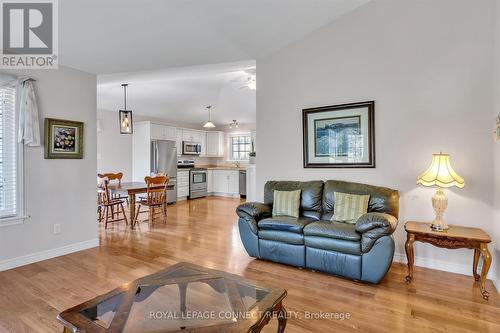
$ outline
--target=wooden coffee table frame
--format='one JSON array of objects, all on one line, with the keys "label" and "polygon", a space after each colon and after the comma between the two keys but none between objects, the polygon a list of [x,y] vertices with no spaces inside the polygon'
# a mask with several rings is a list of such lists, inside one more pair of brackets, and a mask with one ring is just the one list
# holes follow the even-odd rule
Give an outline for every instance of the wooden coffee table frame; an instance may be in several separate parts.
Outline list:
[{"label": "wooden coffee table frame", "polygon": [[[59,314],[57,318],[64,327],[64,333],[85,331],[87,333],[121,333],[125,326],[136,295],[137,288],[142,285],[155,284],[161,285],[170,284],[178,284],[181,295],[180,299],[181,303],[179,306],[181,311],[185,311],[185,296],[182,298],[182,292],[186,293],[186,287],[182,288],[184,282],[186,286],[190,282],[201,282],[208,280],[224,278],[227,288],[227,292],[233,311],[237,313],[246,311],[249,315],[239,319],[235,322],[167,331],[183,333],[187,332],[206,333],[224,332],[231,333],[241,332],[258,333],[267,325],[272,318],[277,317],[278,321],[278,333],[284,333],[287,320],[286,311],[282,303],[287,294],[286,290],[272,288],[256,284],[239,276],[224,272],[210,269],[189,263],[179,263],[166,269],[123,285],[105,294],[71,308]],[[108,329],[97,324],[80,313],[83,310],[91,307],[123,292],[123,298],[116,310],[115,315]],[[252,286],[258,289],[265,289],[268,293],[263,300],[257,302],[251,309],[247,310],[244,305],[236,285],[237,281]],[[181,268],[188,268],[200,271],[200,274],[194,274],[190,276],[167,278],[165,275]]]},{"label": "wooden coffee table frame", "polygon": [[[450,249],[458,249],[462,248],[474,250],[473,263],[473,275],[475,282],[480,281],[480,287],[481,293],[484,299],[488,301],[489,295],[485,288],[487,276],[492,260],[487,244],[491,242],[491,238],[481,229],[456,226],[450,225],[448,230],[444,231],[432,231],[429,223],[409,221],[405,225],[405,229],[407,233],[407,240],[405,246],[408,263],[408,274],[405,282],[410,283],[413,278],[414,252],[413,243],[417,241],[428,243],[438,247]],[[479,258],[482,253],[483,259],[483,263],[480,276],[477,272]]]}]

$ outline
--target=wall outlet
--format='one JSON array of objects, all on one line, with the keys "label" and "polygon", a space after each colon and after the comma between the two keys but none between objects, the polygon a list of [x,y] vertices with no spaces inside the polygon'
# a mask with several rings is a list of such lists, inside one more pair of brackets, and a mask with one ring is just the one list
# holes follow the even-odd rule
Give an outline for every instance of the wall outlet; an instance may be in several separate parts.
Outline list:
[{"label": "wall outlet", "polygon": [[53,233],[56,234],[60,234],[61,232],[61,225],[59,224],[54,224],[53,227]]}]

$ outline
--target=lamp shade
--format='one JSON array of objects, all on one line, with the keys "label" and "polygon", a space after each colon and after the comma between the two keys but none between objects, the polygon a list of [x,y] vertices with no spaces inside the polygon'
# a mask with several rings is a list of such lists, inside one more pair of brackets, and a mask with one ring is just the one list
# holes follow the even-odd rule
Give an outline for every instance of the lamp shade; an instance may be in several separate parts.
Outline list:
[{"label": "lamp shade", "polygon": [[436,186],[444,188],[455,186],[461,188],[465,186],[464,179],[455,172],[451,166],[449,154],[439,153],[441,154],[433,154],[432,161],[430,167],[423,173],[417,177],[417,183],[426,186]]},{"label": "lamp shade", "polygon": [[208,121],[202,126],[205,128],[214,128],[215,126],[212,121]]}]

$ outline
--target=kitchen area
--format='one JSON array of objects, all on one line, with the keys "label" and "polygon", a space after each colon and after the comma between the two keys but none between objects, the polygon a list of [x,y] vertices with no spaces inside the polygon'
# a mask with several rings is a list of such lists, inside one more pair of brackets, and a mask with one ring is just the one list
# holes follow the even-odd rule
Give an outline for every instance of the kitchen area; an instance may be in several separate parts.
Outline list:
[{"label": "kitchen area", "polygon": [[169,184],[174,186],[168,190],[167,199],[169,204],[184,200],[190,200],[213,196],[237,198],[247,198],[247,189],[252,190],[255,186],[250,180],[256,177],[247,178],[247,170],[254,173],[255,165],[249,165],[247,155],[255,143],[255,131],[233,134],[218,130],[202,130],[179,127],[167,123],[148,121],[134,123],[132,158],[133,181],[142,181],[146,175],[157,174],[165,174],[169,176]]},{"label": "kitchen area", "polygon": [[185,200],[196,200],[211,196],[252,200],[256,199],[255,153],[256,143],[256,62],[246,61],[139,72],[109,74],[98,77],[97,149],[97,173],[122,173],[122,182],[143,182],[146,176],[163,174],[168,176],[167,203],[172,204]]}]

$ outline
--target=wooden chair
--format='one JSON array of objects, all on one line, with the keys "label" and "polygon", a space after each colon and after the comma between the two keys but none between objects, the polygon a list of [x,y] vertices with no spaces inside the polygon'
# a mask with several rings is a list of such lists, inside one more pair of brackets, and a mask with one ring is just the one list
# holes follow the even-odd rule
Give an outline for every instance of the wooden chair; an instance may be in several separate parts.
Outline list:
[{"label": "wooden chair", "polygon": [[[149,223],[152,224],[154,219],[155,211],[156,208],[160,208],[165,224],[167,217],[167,204],[166,206],[167,198],[167,186],[169,181],[169,177],[164,175],[153,177],[145,177],[145,181],[147,185],[147,196],[138,200],[138,205],[134,219],[133,224],[134,226],[137,222],[138,216],[140,213],[149,212]],[[141,206],[147,206],[148,210],[141,211]]]},{"label": "wooden chair", "polygon": [[[104,215],[103,215],[105,207],[104,205],[105,201],[105,194],[104,189],[100,187],[97,191],[97,209],[98,221],[101,222],[102,222]],[[104,182],[103,185],[104,187]]]},{"label": "wooden chair", "polygon": [[[99,174],[97,175],[99,179],[101,179],[103,181],[106,179],[110,180],[109,181],[109,182],[116,181],[114,180],[118,181],[118,184],[121,185],[121,180],[123,177],[123,173],[121,172],[117,172],[119,173],[109,173]],[[118,194],[114,194],[112,197],[115,199],[125,200],[127,202],[127,206],[129,204],[127,196],[122,196]]]},{"label": "wooden chair", "polygon": [[[123,205],[124,201],[119,199],[112,198],[110,194],[108,186],[109,181],[105,178],[103,191],[98,193],[98,199],[101,207],[100,211],[99,216],[100,221],[105,220],[105,230],[109,222],[118,222],[124,220],[127,226],[128,225],[128,221]],[[123,218],[119,218],[119,208],[123,214]]]}]

